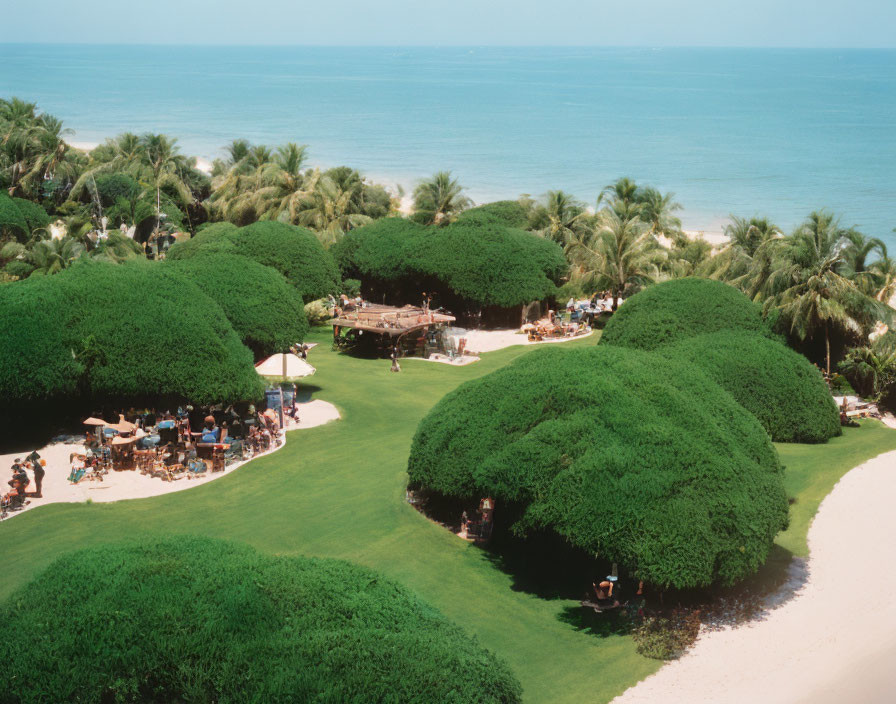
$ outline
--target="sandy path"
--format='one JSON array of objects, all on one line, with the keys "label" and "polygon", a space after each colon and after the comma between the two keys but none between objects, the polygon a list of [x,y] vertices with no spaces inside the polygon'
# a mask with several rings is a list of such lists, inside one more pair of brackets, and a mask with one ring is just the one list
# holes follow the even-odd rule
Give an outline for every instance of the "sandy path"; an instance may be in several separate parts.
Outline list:
[{"label": "sandy path", "polygon": [[515,345],[535,345],[559,343],[586,338],[593,334],[593,331],[574,337],[550,339],[539,342],[529,342],[526,334],[520,333],[515,329],[486,331],[480,330],[469,330],[462,336],[467,339],[466,348],[471,354],[480,354],[486,352],[494,351]]},{"label": "sandy path", "polygon": [[[214,480],[234,471],[247,462],[230,464],[225,471],[193,479],[183,478],[170,482],[140,474],[136,471],[112,471],[101,481],[83,480],[74,486],[67,481],[70,471],[69,457],[72,452],[84,452],[83,444],[58,442],[37,450],[47,462],[42,492],[43,498],[29,498],[30,503],[24,510],[10,513],[7,520],[38,506],[59,502],[83,502],[89,499],[95,502],[106,502],[155,496],[183,490]],[[316,427],[340,418],[338,409],[326,401],[315,400],[299,404],[300,422],[289,424],[286,432]],[[22,458],[29,454],[29,450],[17,453],[0,455],[0,476],[3,482],[0,487],[6,489],[5,483],[11,476],[10,466],[15,458]],[[32,473],[28,472],[32,482],[28,489],[29,494],[35,490]]]},{"label": "sandy path", "polygon": [[809,531],[808,581],[795,597],[767,614],[765,618],[737,628],[702,633],[694,647],[678,661],[672,662],[613,701],[617,704],[648,702],[725,703],[753,702],[790,704],[800,702],[896,702],[896,669],[891,665],[896,652],[896,549],[893,544],[896,527],[896,451],[880,455],[846,474],[823,502]]}]

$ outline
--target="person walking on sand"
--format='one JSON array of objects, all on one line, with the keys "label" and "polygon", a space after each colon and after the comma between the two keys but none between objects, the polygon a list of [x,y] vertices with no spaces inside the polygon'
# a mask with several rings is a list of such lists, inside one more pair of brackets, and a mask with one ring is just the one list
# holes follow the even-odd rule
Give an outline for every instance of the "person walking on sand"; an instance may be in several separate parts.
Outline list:
[{"label": "person walking on sand", "polygon": [[35,450],[25,458],[31,462],[35,485],[35,493],[32,495],[37,498],[42,498],[42,482],[45,475],[45,470],[41,462],[40,454]]}]

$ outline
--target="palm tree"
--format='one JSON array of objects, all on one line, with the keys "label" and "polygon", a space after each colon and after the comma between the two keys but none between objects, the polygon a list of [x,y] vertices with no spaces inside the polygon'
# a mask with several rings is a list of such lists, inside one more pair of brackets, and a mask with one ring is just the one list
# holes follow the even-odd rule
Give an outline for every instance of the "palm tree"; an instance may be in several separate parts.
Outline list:
[{"label": "palm tree", "polygon": [[784,236],[781,230],[767,218],[755,216],[749,219],[731,215],[731,223],[725,226],[724,233],[728,238],[728,242],[717,255],[710,260],[704,272],[714,278],[729,282],[739,287],[751,298],[756,297],[770,275],[773,265],[774,243]]},{"label": "palm tree", "polygon": [[681,231],[681,220],[673,214],[682,209],[682,205],[674,200],[675,194],[671,192],[664,194],[657,189],[649,186],[636,191],[636,200],[641,206],[641,219],[649,225],[651,233],[656,236],[675,233]]},{"label": "palm tree", "polygon": [[[869,296],[876,296],[880,289],[879,277],[873,263],[888,259],[886,245],[878,238],[867,237],[856,229],[849,229],[842,234],[845,239],[844,263],[841,270],[844,275],[855,281],[858,287]],[[869,261],[875,252],[876,256],[873,261]]]},{"label": "palm tree", "polygon": [[580,233],[587,227],[586,219],[588,214],[583,204],[570,195],[561,190],[547,192],[544,205],[538,206],[535,218],[543,222],[543,226],[537,230],[538,234],[563,246],[567,245]]},{"label": "palm tree", "polygon": [[604,187],[598,197],[597,203],[599,207],[603,203],[621,202],[627,205],[633,205],[638,203],[638,187],[634,181],[628,177],[624,177]]},{"label": "palm tree", "polygon": [[891,317],[885,305],[861,292],[854,282],[842,273],[851,243],[833,215],[825,211],[812,212],[793,235],[779,242],[777,248],[778,266],[769,276],[765,285],[765,312],[777,311],[783,324],[787,325],[791,333],[804,340],[823,333],[825,341],[826,370],[829,376],[831,367],[830,336],[832,329],[836,328],[844,332],[859,335],[878,320],[890,321]]},{"label": "palm tree", "polygon": [[470,206],[472,201],[463,194],[463,188],[456,179],[452,178],[451,172],[439,171],[431,178],[419,184],[414,192],[414,211],[426,224],[445,225],[453,221],[460,212]]},{"label": "palm tree", "polygon": [[324,175],[316,184],[311,194],[304,199],[298,213],[298,222],[315,230],[324,245],[328,246],[336,242],[345,232],[368,223],[372,220],[369,216],[356,212],[357,203],[353,202],[355,191],[352,187],[338,184],[332,177]]},{"label": "palm tree", "polygon": [[869,265],[869,272],[873,278],[875,289],[873,295],[875,299],[884,303],[889,303],[896,295],[896,260],[885,255],[880,259],[876,260]]},{"label": "palm tree", "polygon": [[44,182],[54,178],[59,178],[67,183],[75,182],[79,169],[78,165],[70,158],[69,147],[64,138],[73,132],[69,129],[64,127],[62,122],[53,116],[41,115],[36,126],[31,133],[31,145],[28,161],[28,171],[21,179],[22,186],[34,196],[39,197]]},{"label": "palm tree", "polygon": [[864,386],[870,399],[874,402],[878,402],[886,395],[893,390],[893,386],[896,382],[896,346],[893,333],[882,335],[866,346],[851,348],[847,353],[845,359],[840,364],[840,369],[858,383]]},{"label": "palm tree", "polygon": [[597,227],[577,236],[569,245],[568,252],[579,277],[594,287],[610,289],[613,299],[612,309],[616,310],[620,298],[627,291],[633,291],[653,282],[659,272],[659,266],[664,258],[664,252],[646,226],[637,216],[629,217],[631,211],[620,202],[618,208],[605,208],[598,215]]},{"label": "palm tree", "polygon": [[27,261],[35,267],[31,275],[51,275],[63,270],[85,254],[86,250],[82,244],[72,237],[64,237],[59,239],[42,240],[34,244],[26,256]]}]

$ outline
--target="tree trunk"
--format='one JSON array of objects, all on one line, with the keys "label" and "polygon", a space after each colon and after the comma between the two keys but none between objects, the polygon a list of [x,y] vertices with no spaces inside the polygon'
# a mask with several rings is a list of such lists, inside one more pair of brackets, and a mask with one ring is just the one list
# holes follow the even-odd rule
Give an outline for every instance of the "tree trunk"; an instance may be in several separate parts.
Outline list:
[{"label": "tree trunk", "polygon": [[826,353],[826,363],[827,373],[828,379],[830,379],[831,365],[830,344],[829,337],[829,329],[828,324],[829,323],[825,322],[825,331]]}]

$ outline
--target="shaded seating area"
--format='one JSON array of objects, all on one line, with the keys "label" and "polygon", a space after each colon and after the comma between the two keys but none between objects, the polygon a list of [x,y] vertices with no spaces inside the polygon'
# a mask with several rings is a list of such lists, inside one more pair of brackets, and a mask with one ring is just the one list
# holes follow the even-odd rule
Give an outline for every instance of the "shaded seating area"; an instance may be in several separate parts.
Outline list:
[{"label": "shaded seating area", "polygon": [[398,307],[374,304],[364,302],[350,311],[342,311],[332,321],[335,347],[342,349],[350,349],[363,342],[365,333],[373,340],[372,345],[381,356],[409,356],[428,357],[434,353],[448,354],[451,343],[446,333],[451,323],[455,322],[455,317],[449,314],[409,305]]}]

